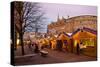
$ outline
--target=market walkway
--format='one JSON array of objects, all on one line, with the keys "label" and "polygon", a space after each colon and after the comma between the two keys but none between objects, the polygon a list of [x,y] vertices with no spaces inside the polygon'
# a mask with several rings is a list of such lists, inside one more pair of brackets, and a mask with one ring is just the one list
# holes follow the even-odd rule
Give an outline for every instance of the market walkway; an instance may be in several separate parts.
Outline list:
[{"label": "market walkway", "polygon": [[[36,56],[30,57],[16,58],[15,60],[15,64],[18,65],[26,65],[33,64],[31,65],[38,64],[45,64],[56,63],[60,63],[73,62],[87,61],[94,61],[97,59],[94,57],[90,57],[82,55],[78,55],[66,52],[59,51],[55,50],[47,49],[43,49],[47,51],[48,51],[48,56],[47,57],[43,57],[39,54],[34,55]],[[27,48],[27,47],[26,45],[25,50],[26,54],[34,54],[34,52],[30,51],[31,50]],[[19,48],[15,53],[16,53],[17,57],[19,55],[20,57],[21,53]]]}]

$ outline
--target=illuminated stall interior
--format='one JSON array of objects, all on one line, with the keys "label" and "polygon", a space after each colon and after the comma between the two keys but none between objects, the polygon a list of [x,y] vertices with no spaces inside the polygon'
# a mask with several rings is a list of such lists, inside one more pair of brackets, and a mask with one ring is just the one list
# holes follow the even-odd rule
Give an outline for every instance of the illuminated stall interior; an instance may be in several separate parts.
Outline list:
[{"label": "illuminated stall interior", "polygon": [[50,40],[51,44],[50,43],[51,49],[56,49],[56,40],[57,38],[53,35],[52,35],[49,40]]},{"label": "illuminated stall interior", "polygon": [[[84,27],[83,29],[78,29],[72,34],[72,38],[74,43],[73,44],[74,52],[77,52],[75,51],[77,43],[79,43],[80,48],[82,51],[81,53],[91,56],[96,56],[96,51],[97,53],[96,49],[97,51],[97,31],[87,28]],[[81,46],[80,44],[81,42],[82,44]]]},{"label": "illuminated stall interior", "polygon": [[63,32],[64,33],[60,33],[57,38],[57,39],[62,41],[63,45],[62,49],[63,48],[68,50],[66,51],[70,51],[71,46],[70,45],[70,37],[67,33]]}]

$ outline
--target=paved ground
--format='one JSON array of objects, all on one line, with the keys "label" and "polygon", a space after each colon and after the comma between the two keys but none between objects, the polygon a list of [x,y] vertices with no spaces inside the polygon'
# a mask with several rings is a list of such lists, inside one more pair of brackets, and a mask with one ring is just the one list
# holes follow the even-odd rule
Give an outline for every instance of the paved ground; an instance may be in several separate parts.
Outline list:
[{"label": "paved ground", "polygon": [[[73,62],[87,61],[94,61],[97,59],[95,57],[91,57],[83,55],[78,55],[66,52],[54,50],[48,49],[43,49],[47,51],[48,51],[48,56],[46,57],[42,57],[39,53],[32,57],[25,57],[21,58],[23,57],[19,58],[15,58],[15,64],[18,65],[26,65],[33,64],[31,65],[38,64],[45,64],[56,63],[60,63]],[[34,52],[27,48],[29,47],[25,46],[25,53],[28,54],[34,54]],[[15,50],[15,55],[17,56],[21,56],[20,46],[16,52]]]}]

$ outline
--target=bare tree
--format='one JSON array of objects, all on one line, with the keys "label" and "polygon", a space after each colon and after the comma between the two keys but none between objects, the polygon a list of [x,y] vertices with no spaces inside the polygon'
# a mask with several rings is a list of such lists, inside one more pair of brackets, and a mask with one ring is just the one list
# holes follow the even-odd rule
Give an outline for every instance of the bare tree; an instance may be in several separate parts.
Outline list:
[{"label": "bare tree", "polygon": [[20,29],[19,27],[20,31],[19,33],[20,35],[21,43],[22,51],[22,55],[26,54],[25,53],[24,51],[23,38],[24,32],[28,31],[32,31],[34,28],[35,32],[38,32],[39,29],[43,28],[42,25],[44,25],[40,23],[43,22],[44,16],[43,18],[44,13],[40,11],[42,10],[40,10],[41,8],[38,3],[24,2],[19,1],[15,1],[14,4],[15,11],[17,12],[16,16],[18,13],[19,16],[18,17],[14,16],[18,19],[15,21],[19,21],[16,23],[15,24],[19,25]]},{"label": "bare tree", "polygon": [[44,21],[42,20],[46,19],[42,16],[45,14],[41,11],[41,8],[39,4],[37,3],[25,2],[23,6],[23,23],[24,21],[23,26],[23,33],[27,31],[30,31],[35,30],[35,32],[38,32],[39,29],[44,28],[42,27],[43,23],[40,23]]},{"label": "bare tree", "polygon": [[[18,32],[20,37],[21,43],[22,55],[26,54],[25,53],[24,50],[23,39],[22,35],[23,36],[22,30],[23,18],[23,2],[17,1],[15,1],[14,4],[14,13],[15,17],[14,15],[14,20],[15,26],[20,30]],[[17,30],[16,27],[15,29]]]}]

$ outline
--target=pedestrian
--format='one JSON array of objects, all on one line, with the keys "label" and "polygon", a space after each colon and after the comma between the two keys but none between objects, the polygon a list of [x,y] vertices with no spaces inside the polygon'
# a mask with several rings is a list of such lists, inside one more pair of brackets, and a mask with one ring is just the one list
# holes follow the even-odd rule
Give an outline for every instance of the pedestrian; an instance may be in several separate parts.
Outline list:
[{"label": "pedestrian", "polygon": [[66,51],[68,51],[68,47],[67,49],[68,44],[67,40],[62,41],[64,42],[64,45],[66,48],[65,47]]},{"label": "pedestrian", "polygon": [[77,55],[81,54],[80,53],[80,47],[78,42],[76,46]]},{"label": "pedestrian", "polygon": [[34,42],[33,41],[31,45],[34,46]]},{"label": "pedestrian", "polygon": [[37,43],[35,43],[34,53],[35,51],[35,53],[39,53],[39,48]]},{"label": "pedestrian", "polygon": [[62,51],[63,44],[62,41],[63,40],[59,40],[59,50]]},{"label": "pedestrian", "polygon": [[57,40],[57,49],[60,51],[62,51],[62,47],[63,45],[62,40]]}]

